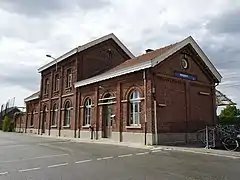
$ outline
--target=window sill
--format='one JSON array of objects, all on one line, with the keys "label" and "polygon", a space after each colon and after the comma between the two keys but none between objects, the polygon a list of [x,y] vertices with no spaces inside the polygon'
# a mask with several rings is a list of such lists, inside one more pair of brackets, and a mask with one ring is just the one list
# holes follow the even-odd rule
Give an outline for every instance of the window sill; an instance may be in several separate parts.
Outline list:
[{"label": "window sill", "polygon": [[129,125],[131,126],[126,126],[127,129],[141,129],[142,128],[141,125]]},{"label": "window sill", "polygon": [[67,125],[62,127],[65,129],[69,129],[70,127],[70,125]]},{"label": "window sill", "polygon": [[52,125],[51,128],[57,128],[57,125]]},{"label": "window sill", "polygon": [[90,125],[85,125],[81,127],[84,129],[89,129],[90,127]]}]

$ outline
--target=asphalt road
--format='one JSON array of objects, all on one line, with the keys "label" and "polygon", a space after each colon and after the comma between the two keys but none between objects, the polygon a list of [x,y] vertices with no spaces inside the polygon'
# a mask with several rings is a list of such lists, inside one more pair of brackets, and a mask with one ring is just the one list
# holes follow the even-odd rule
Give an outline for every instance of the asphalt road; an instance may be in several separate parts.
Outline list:
[{"label": "asphalt road", "polygon": [[97,144],[82,143],[72,142],[64,140],[40,137],[26,136],[28,135],[13,133],[6,133],[0,132],[0,180],[201,180],[237,180],[240,176],[240,159],[234,159],[223,157],[204,155],[184,152],[164,151],[152,151],[144,149],[139,149],[117,146]]}]

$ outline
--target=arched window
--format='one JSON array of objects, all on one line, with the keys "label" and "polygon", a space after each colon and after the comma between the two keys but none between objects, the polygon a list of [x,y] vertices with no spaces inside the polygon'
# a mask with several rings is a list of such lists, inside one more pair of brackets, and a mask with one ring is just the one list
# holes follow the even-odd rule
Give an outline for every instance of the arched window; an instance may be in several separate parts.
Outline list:
[{"label": "arched window", "polygon": [[71,87],[72,83],[72,70],[70,69],[68,69],[67,72],[66,87]]},{"label": "arched window", "polygon": [[140,94],[138,90],[133,90],[130,95],[129,100],[130,101],[129,106],[129,118],[128,125],[131,126],[139,126],[140,124],[140,108],[141,110],[140,105],[141,101],[140,100]]},{"label": "arched window", "polygon": [[84,117],[83,126],[87,126],[90,125],[91,121],[91,110],[92,102],[90,98],[87,98],[84,104]]},{"label": "arched window", "polygon": [[52,114],[52,120],[51,124],[52,126],[56,126],[57,124],[58,112],[57,114],[58,109],[57,108],[57,104],[54,104]]},{"label": "arched window", "polygon": [[48,77],[45,81],[44,94],[48,94],[49,90],[49,81]]},{"label": "arched window", "polygon": [[66,102],[65,107],[65,113],[63,126],[69,126],[70,124],[70,110],[71,112],[70,102],[68,102],[70,101]]},{"label": "arched window", "polygon": [[44,106],[43,111],[43,116],[42,119],[43,117],[43,122],[46,122],[47,114],[47,106]]},{"label": "arched window", "polygon": [[32,110],[31,115],[30,126],[33,126],[34,122],[33,123],[34,119],[34,114],[35,110]]},{"label": "arched window", "polygon": [[57,74],[56,73],[55,78],[54,90],[57,91],[59,90],[59,85],[60,81],[59,78],[59,74]]}]

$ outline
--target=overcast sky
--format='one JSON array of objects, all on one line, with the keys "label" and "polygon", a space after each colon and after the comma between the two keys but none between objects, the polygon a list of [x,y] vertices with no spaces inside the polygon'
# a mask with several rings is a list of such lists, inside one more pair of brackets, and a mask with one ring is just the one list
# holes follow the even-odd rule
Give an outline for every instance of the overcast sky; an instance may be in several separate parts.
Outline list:
[{"label": "overcast sky", "polygon": [[240,85],[239,81],[240,77],[240,19],[240,0],[234,0],[155,0],[96,0],[92,1],[78,0],[0,0],[0,84],[0,103],[6,102],[8,98],[16,97],[16,105],[23,105],[23,99],[39,89],[40,76],[37,72],[37,68],[50,61],[45,55],[48,54],[57,57],[79,45],[81,45],[91,40],[113,32],[135,55],[142,54],[146,48],[157,48],[181,40],[190,35],[196,40],[223,76],[223,80],[222,85],[219,85],[219,89],[234,101],[240,104]]}]

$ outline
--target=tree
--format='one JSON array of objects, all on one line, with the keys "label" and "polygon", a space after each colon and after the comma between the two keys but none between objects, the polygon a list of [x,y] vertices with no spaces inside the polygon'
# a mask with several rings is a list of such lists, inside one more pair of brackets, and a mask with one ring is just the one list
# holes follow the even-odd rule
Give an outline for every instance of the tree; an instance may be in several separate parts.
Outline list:
[{"label": "tree", "polygon": [[240,118],[239,120],[240,114],[240,109],[239,109],[234,105],[229,105],[221,111],[219,118],[219,122],[222,123],[227,124],[231,124],[240,123]]}]

